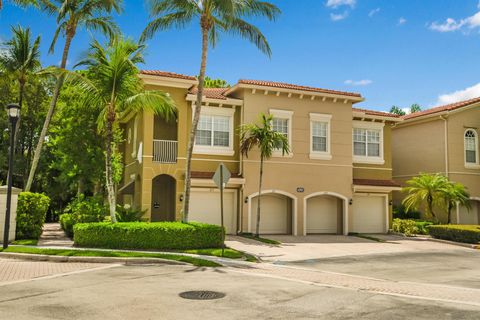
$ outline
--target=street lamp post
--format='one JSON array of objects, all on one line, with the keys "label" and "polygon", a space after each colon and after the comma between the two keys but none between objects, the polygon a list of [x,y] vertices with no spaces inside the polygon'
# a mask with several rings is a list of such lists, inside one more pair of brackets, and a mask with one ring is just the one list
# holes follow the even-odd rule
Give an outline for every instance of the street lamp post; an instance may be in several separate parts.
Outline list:
[{"label": "street lamp post", "polygon": [[9,162],[7,184],[7,196],[6,203],[5,224],[4,228],[3,249],[8,248],[9,235],[10,223],[11,199],[12,193],[12,181],[14,162],[14,146],[16,127],[20,114],[20,106],[17,104],[8,104],[7,107],[7,112],[9,120],[11,124],[10,139],[10,143]]}]

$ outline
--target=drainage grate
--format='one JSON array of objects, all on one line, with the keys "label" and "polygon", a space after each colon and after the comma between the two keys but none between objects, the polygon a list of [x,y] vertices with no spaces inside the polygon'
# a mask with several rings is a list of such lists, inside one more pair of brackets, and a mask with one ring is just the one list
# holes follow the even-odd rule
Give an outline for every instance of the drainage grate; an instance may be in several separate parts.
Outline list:
[{"label": "drainage grate", "polygon": [[225,293],[212,291],[187,291],[179,294],[179,296],[185,299],[196,300],[211,300],[224,298],[226,295]]}]

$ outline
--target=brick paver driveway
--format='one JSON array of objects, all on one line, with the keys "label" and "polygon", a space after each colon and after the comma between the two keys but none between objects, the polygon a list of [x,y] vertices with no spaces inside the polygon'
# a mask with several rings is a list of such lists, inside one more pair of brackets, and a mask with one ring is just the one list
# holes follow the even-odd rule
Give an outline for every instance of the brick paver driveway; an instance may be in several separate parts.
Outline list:
[{"label": "brick paver driveway", "polygon": [[34,261],[0,258],[0,286],[26,280],[49,276],[55,276],[87,270],[99,269],[109,267],[112,265],[99,264],[97,263],[65,263],[42,261]]}]

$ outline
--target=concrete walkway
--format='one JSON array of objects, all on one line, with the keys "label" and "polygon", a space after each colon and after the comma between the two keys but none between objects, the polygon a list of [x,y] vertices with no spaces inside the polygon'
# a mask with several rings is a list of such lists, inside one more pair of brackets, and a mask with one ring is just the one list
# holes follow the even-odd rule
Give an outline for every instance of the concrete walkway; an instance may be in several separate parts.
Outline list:
[{"label": "concrete walkway", "polygon": [[73,247],[73,241],[66,236],[59,223],[45,223],[43,227],[43,231],[38,242],[38,246],[49,247]]}]

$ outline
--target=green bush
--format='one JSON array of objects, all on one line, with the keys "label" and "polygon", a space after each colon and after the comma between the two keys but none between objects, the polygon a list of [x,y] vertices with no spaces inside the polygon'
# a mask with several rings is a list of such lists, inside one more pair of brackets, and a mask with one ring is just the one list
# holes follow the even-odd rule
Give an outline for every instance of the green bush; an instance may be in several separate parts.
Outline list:
[{"label": "green bush", "polygon": [[142,210],[135,209],[129,206],[127,206],[117,205],[116,213],[116,217],[118,222],[139,222],[144,221],[146,220],[142,217],[146,211],[146,210],[142,211]]},{"label": "green bush", "polygon": [[425,235],[429,234],[428,227],[428,226],[433,225],[434,225],[434,223],[430,221],[419,220],[415,220],[415,222],[417,229],[417,234]]},{"label": "green bush", "polygon": [[480,226],[476,225],[428,225],[429,234],[436,238],[474,244],[480,243]]},{"label": "green bush", "polygon": [[417,234],[418,234],[419,230],[418,229],[415,221],[414,220],[402,219],[394,218],[393,221],[392,228],[394,232],[402,233],[407,236],[411,236]]},{"label": "green bush", "polygon": [[62,228],[69,237],[72,237],[74,231],[73,226],[78,223],[100,222],[103,221],[108,214],[108,208],[101,197],[86,197],[82,195],[73,200],[66,208],[64,212],[66,212],[59,217]]},{"label": "green bush", "polygon": [[393,209],[393,218],[406,219],[420,219],[421,215],[421,213],[417,211],[407,211],[403,205],[398,205],[400,206],[394,206]]},{"label": "green bush", "polygon": [[42,232],[43,225],[45,221],[46,214],[50,204],[50,198],[42,194],[27,192],[23,192],[18,195],[16,225],[16,239],[38,239]]},{"label": "green bush", "polygon": [[154,223],[140,222],[112,223],[106,222],[99,223],[88,223],[76,224],[74,227],[74,242],[76,246],[98,248],[121,249],[142,249],[165,250],[175,250],[217,248],[221,247],[222,243],[222,235],[223,229],[219,226],[193,222],[188,224],[179,222],[158,222]]}]

